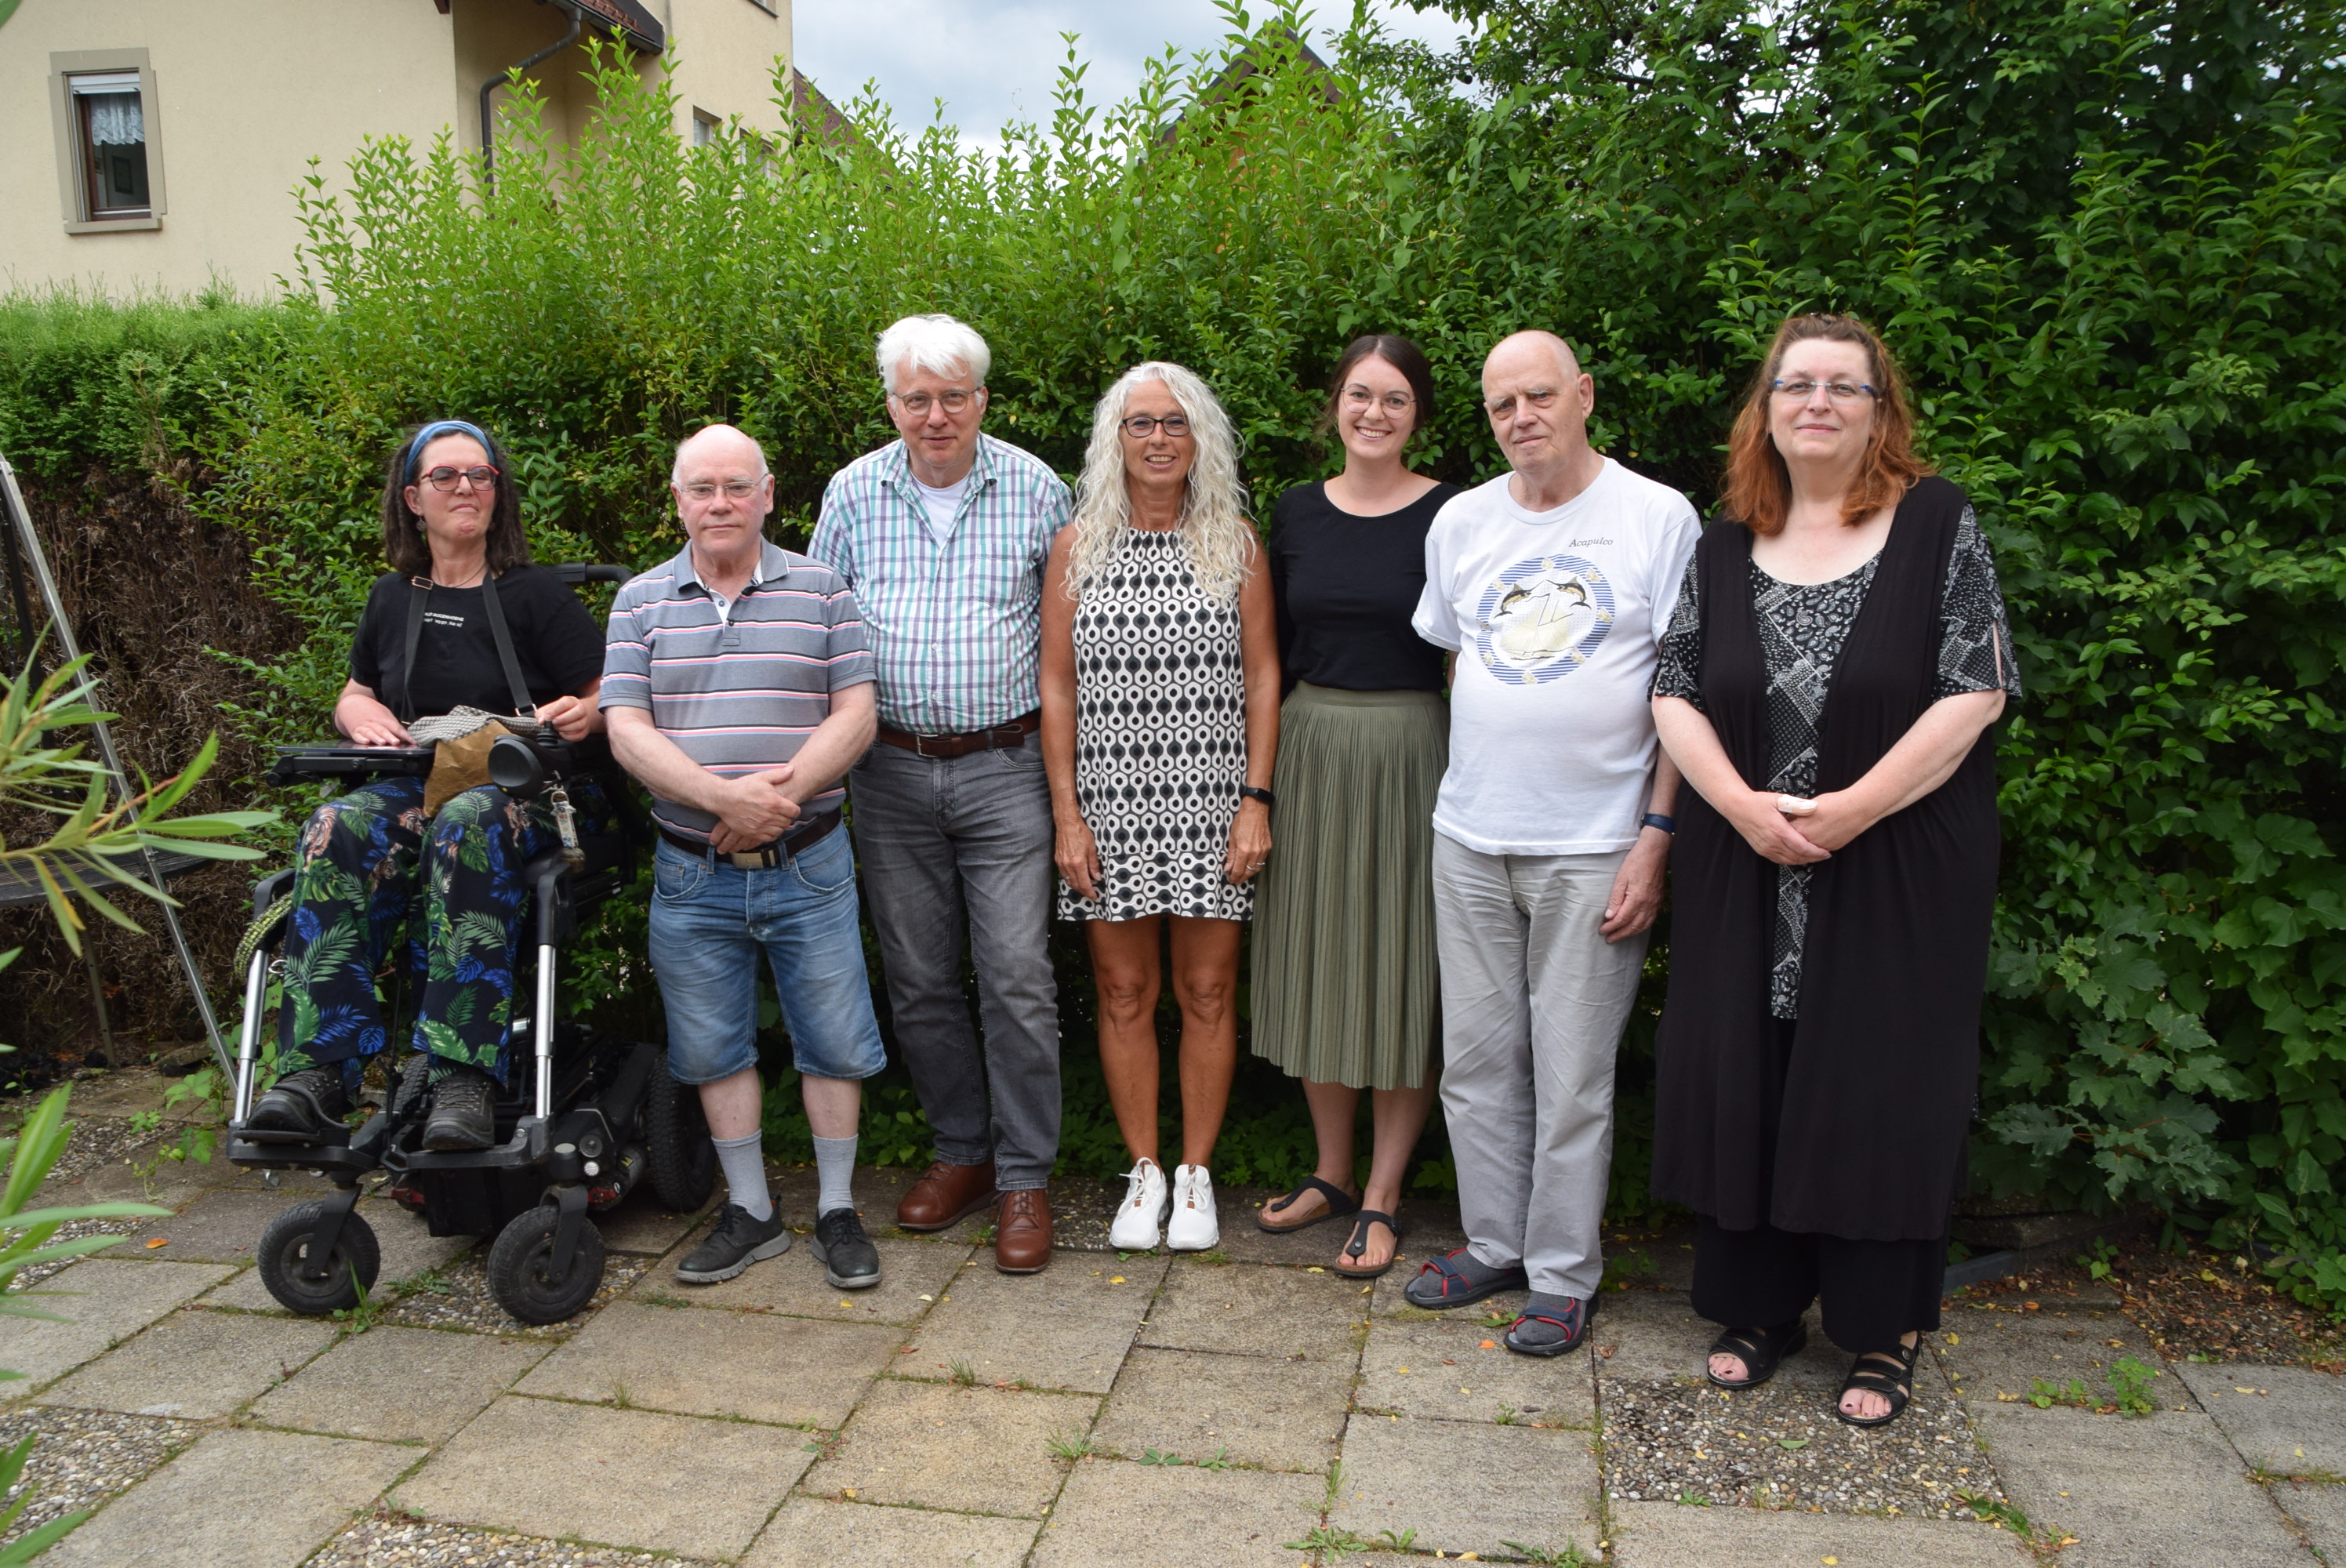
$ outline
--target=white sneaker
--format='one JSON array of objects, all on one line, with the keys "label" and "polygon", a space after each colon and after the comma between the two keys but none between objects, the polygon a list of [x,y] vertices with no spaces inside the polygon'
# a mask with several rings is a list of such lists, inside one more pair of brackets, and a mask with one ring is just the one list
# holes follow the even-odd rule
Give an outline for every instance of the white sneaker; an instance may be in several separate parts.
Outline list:
[{"label": "white sneaker", "polygon": [[1167,1181],[1163,1170],[1154,1160],[1143,1157],[1126,1175],[1128,1189],[1113,1219],[1109,1238],[1112,1247],[1120,1251],[1148,1251],[1158,1246],[1160,1219],[1167,1201]]},{"label": "white sneaker", "polygon": [[1177,1251],[1202,1251],[1215,1247],[1219,1242],[1218,1213],[1212,1180],[1205,1166],[1184,1165],[1178,1166],[1174,1176],[1172,1213],[1167,1226],[1167,1247]]}]

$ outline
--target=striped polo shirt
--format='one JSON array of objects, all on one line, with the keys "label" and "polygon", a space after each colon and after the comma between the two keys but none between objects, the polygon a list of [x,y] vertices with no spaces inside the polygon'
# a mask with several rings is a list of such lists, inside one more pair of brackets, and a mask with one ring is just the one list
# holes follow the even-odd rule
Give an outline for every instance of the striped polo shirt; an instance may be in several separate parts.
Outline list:
[{"label": "striped polo shirt", "polygon": [[[632,579],[619,590],[609,617],[600,707],[646,708],[658,729],[696,762],[721,776],[738,777],[789,762],[831,711],[832,693],[875,679],[874,664],[854,596],[842,576],[827,565],[765,541],[755,577],[738,597],[723,603],[697,576],[689,545],[671,560]],[[656,797],[654,814],[662,824],[691,839],[707,840],[717,819],[691,807]],[[805,803],[808,817],[839,808],[845,789],[838,785]]]}]

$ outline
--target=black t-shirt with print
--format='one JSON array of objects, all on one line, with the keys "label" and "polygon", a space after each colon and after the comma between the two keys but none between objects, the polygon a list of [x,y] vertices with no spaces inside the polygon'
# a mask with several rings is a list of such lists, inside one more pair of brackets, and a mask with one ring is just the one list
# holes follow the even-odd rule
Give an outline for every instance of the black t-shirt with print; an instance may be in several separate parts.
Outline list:
[{"label": "black t-shirt with print", "polygon": [[[463,705],[502,715],[514,709],[508,683],[502,670],[481,587],[431,589],[415,654],[412,710],[403,668],[411,591],[409,576],[392,571],[375,581],[355,634],[350,659],[350,676],[403,718],[438,716]],[[532,702],[539,705],[576,691],[603,672],[604,636],[577,595],[553,572],[534,565],[510,569],[497,578],[498,599]]]}]

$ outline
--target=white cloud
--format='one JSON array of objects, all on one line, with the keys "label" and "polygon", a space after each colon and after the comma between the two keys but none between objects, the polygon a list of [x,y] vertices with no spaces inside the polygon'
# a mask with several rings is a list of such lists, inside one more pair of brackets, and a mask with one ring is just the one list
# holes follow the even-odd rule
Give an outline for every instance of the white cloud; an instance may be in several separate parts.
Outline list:
[{"label": "white cloud", "polygon": [[[797,0],[792,8],[796,63],[827,97],[842,105],[872,79],[901,126],[912,131],[926,126],[941,112],[966,146],[994,148],[1004,125],[1015,119],[1047,120],[1068,47],[1060,35],[1076,32],[1086,101],[1102,107],[1126,97],[1140,80],[1143,62],[1169,45],[1185,52],[1212,48],[1227,32],[1226,19],[1212,0],[1143,0],[1137,5],[1103,5],[1092,0]],[[1438,10],[1420,14],[1391,0],[1373,0],[1372,6],[1392,34],[1445,46],[1459,36],[1461,26]],[[1321,46],[1350,18],[1349,0],[1326,0],[1313,15],[1308,36]],[[1258,3],[1250,8],[1258,25],[1269,8]]]}]

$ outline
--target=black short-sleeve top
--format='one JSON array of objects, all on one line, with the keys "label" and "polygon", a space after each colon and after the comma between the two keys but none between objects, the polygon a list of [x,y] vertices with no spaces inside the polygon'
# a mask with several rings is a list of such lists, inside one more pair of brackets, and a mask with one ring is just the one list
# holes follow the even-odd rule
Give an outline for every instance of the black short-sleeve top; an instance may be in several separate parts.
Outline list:
[{"label": "black short-sleeve top", "polygon": [[[489,625],[481,587],[431,589],[415,653],[412,710],[403,666],[411,595],[409,576],[391,571],[374,582],[354,636],[350,659],[350,676],[397,714],[430,718],[465,705],[492,713],[510,713],[514,706]],[[576,593],[554,573],[539,565],[509,568],[496,579],[499,602],[526,688],[535,705],[574,693],[602,674],[604,636]]]},{"label": "black short-sleeve top", "polygon": [[1315,482],[1288,490],[1275,505],[1268,546],[1284,679],[1345,690],[1443,690],[1443,650],[1419,638],[1410,624],[1425,585],[1425,539],[1435,515],[1460,490],[1441,483],[1418,500],[1392,513],[1364,517],[1342,511],[1327,500],[1324,485]]}]

